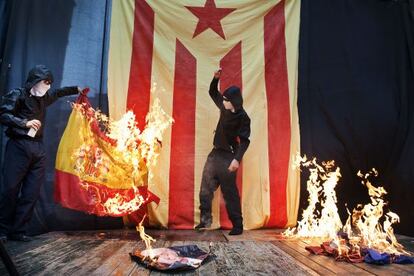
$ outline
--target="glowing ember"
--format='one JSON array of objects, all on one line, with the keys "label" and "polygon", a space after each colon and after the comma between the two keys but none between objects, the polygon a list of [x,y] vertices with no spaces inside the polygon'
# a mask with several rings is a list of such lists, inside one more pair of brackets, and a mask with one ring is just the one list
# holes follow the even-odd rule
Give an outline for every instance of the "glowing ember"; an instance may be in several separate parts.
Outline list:
[{"label": "glowing ember", "polygon": [[[378,172],[374,169],[365,174],[358,172],[358,176],[362,178],[362,184],[367,187],[371,202],[363,206],[359,205],[353,210],[352,216],[348,210],[349,216],[346,223],[343,227],[341,222],[337,213],[335,187],[340,177],[339,168],[334,169],[334,162],[332,161],[325,163],[321,166],[316,163],[316,159],[308,161],[306,157],[297,156],[295,160],[295,167],[301,166],[309,168],[310,174],[307,184],[307,188],[309,193],[308,206],[303,212],[302,219],[296,228],[286,230],[283,235],[289,238],[297,238],[301,237],[310,238],[324,238],[331,241],[320,246],[328,250],[336,249],[337,259],[346,259],[350,261],[362,260],[362,249],[373,249],[381,253],[385,253],[397,255],[410,255],[397,240],[393,232],[392,224],[400,221],[398,215],[392,212],[388,212],[383,217],[385,204],[383,196],[387,193],[383,187],[374,187],[368,178],[378,176]],[[319,213],[317,208],[320,205],[322,209]]]},{"label": "glowing ember", "polygon": [[[91,131],[80,131],[80,137],[82,144],[73,152],[72,157],[75,162],[75,170],[82,183],[82,187],[92,195],[95,206],[103,210],[105,214],[114,216],[128,214],[138,210],[145,201],[139,192],[138,187],[147,185],[149,177],[152,177],[152,172],[157,160],[160,151],[163,132],[172,124],[173,119],[161,109],[159,100],[155,99],[146,118],[146,127],[142,132],[138,129],[134,114],[130,110],[120,120],[116,121],[111,120],[102,113],[82,104],[73,103],[73,108],[77,115],[86,118],[83,122],[81,129],[87,129]],[[103,183],[110,188],[116,191],[110,195],[97,193],[96,183]]]}]

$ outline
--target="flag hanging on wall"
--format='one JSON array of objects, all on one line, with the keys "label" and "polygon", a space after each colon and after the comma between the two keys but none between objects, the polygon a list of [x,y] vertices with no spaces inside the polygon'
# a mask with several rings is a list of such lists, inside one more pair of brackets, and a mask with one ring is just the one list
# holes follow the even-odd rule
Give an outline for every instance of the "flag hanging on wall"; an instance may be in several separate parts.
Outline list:
[{"label": "flag hanging on wall", "polygon": [[[293,155],[300,150],[300,143],[297,104],[297,79],[300,0],[243,1],[237,0],[187,0],[165,1],[126,0],[112,2],[108,78],[109,113],[113,119],[119,118],[128,110],[133,110],[140,126],[144,126],[144,119],[154,98],[160,98],[162,107],[176,121],[166,132],[157,168],[148,184],[148,188],[160,198],[159,206],[149,204],[148,209],[150,225],[178,229],[192,229],[199,221],[199,194],[203,166],[212,147],[213,136],[219,113],[208,95],[208,88],[214,72],[219,66],[223,69],[219,90],[224,91],[229,85],[236,85],[241,88],[244,100],[244,107],[251,119],[251,142],[239,169],[237,183],[240,192],[245,229],[295,225],[299,198],[299,173],[290,167]],[[213,227],[231,228],[222,197],[218,189],[213,200]]]}]

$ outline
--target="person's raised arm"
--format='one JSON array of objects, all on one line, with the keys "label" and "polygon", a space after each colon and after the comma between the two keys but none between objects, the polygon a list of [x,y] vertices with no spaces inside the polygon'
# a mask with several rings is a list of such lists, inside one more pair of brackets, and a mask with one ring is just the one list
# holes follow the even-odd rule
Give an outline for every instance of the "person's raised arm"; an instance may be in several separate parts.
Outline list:
[{"label": "person's raised arm", "polygon": [[209,93],[210,96],[218,108],[221,108],[223,104],[222,100],[223,102],[222,96],[219,91],[218,88],[218,84],[221,74],[221,68],[214,72],[214,77],[210,84]]}]

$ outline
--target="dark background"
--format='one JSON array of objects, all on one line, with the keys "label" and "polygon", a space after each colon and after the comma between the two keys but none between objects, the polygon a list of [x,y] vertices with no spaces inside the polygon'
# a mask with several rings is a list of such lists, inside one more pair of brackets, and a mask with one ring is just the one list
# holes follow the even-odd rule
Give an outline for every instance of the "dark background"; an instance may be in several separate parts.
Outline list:
[{"label": "dark background", "polygon": [[[358,170],[365,172],[374,167],[379,171],[380,175],[375,181],[375,185],[383,185],[388,192],[387,199],[390,209],[400,215],[401,223],[395,227],[397,233],[414,236],[414,217],[411,205],[414,195],[414,34],[414,0],[408,0],[302,0],[301,16],[298,102],[302,153],[322,160],[334,160],[341,169],[342,178],[337,188],[338,205],[343,221],[345,221],[345,202],[351,210],[358,203],[368,203],[367,192],[356,175]],[[55,76],[54,87],[70,85],[87,86],[91,88],[91,103],[107,112],[106,71],[111,0],[0,0],[0,93],[4,95],[10,88],[19,87],[24,83],[28,70],[36,64],[44,64],[51,68]],[[74,97],[60,100],[48,109],[45,141],[48,151],[47,180],[44,184],[30,229],[33,234],[56,230],[115,228],[122,227],[121,219],[101,218],[62,208],[53,202],[54,163],[58,144],[70,112],[68,101]],[[305,206],[306,196],[306,174],[302,176],[301,208]],[[4,146],[6,139],[2,137],[0,145]]]},{"label": "dark background", "polygon": [[[396,232],[414,236],[414,213],[412,206],[414,195],[414,44],[414,1],[348,0],[325,1],[321,0],[302,0],[301,19],[298,103],[302,153],[320,160],[334,160],[341,169],[342,178],[337,187],[338,206],[343,222],[346,217],[345,202],[351,210],[359,203],[370,203],[367,190],[356,175],[359,169],[364,173],[375,167],[379,172],[379,177],[373,182],[375,186],[382,185],[388,192],[386,199],[389,203],[389,208],[400,216],[402,222],[395,227]],[[302,182],[301,207],[305,206],[306,195],[306,180],[303,174]]]}]

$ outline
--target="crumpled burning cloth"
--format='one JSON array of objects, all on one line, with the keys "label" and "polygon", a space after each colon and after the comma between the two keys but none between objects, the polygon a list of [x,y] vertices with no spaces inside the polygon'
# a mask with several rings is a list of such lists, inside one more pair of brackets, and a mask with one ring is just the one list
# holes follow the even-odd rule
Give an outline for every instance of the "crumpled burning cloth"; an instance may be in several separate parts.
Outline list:
[{"label": "crumpled burning cloth", "polygon": [[409,256],[403,255],[397,255],[385,253],[381,253],[377,251],[372,249],[368,249],[366,254],[364,258],[364,262],[372,264],[383,265],[392,263],[401,264],[414,264],[414,258]]},{"label": "crumpled burning cloth", "polygon": [[385,253],[381,253],[373,249],[363,249],[360,254],[357,252],[350,254],[340,255],[337,249],[330,246],[330,242],[325,242],[318,246],[306,246],[305,249],[311,253],[317,255],[322,255],[334,257],[338,261],[345,261],[353,263],[360,263],[362,262],[379,265],[383,265],[392,263],[401,264],[414,264],[414,258],[409,256],[403,255],[397,255]]},{"label": "crumpled burning cloth", "polygon": [[[151,249],[152,250],[135,251],[134,253],[130,253],[131,259],[148,268],[163,271],[170,271],[191,270],[196,269],[201,266],[201,264],[206,262],[215,257],[213,254],[206,252],[202,250],[196,245],[187,245],[183,246],[176,246],[172,247]],[[152,258],[151,260],[150,255]]]},{"label": "crumpled burning cloth", "polygon": [[325,242],[318,246],[306,246],[305,249],[311,253],[317,255],[324,255],[333,257],[338,261],[344,261],[354,263],[360,263],[364,261],[364,259],[361,255],[356,252],[354,253],[348,254],[345,256],[340,256],[338,250],[330,245],[330,242]]}]

